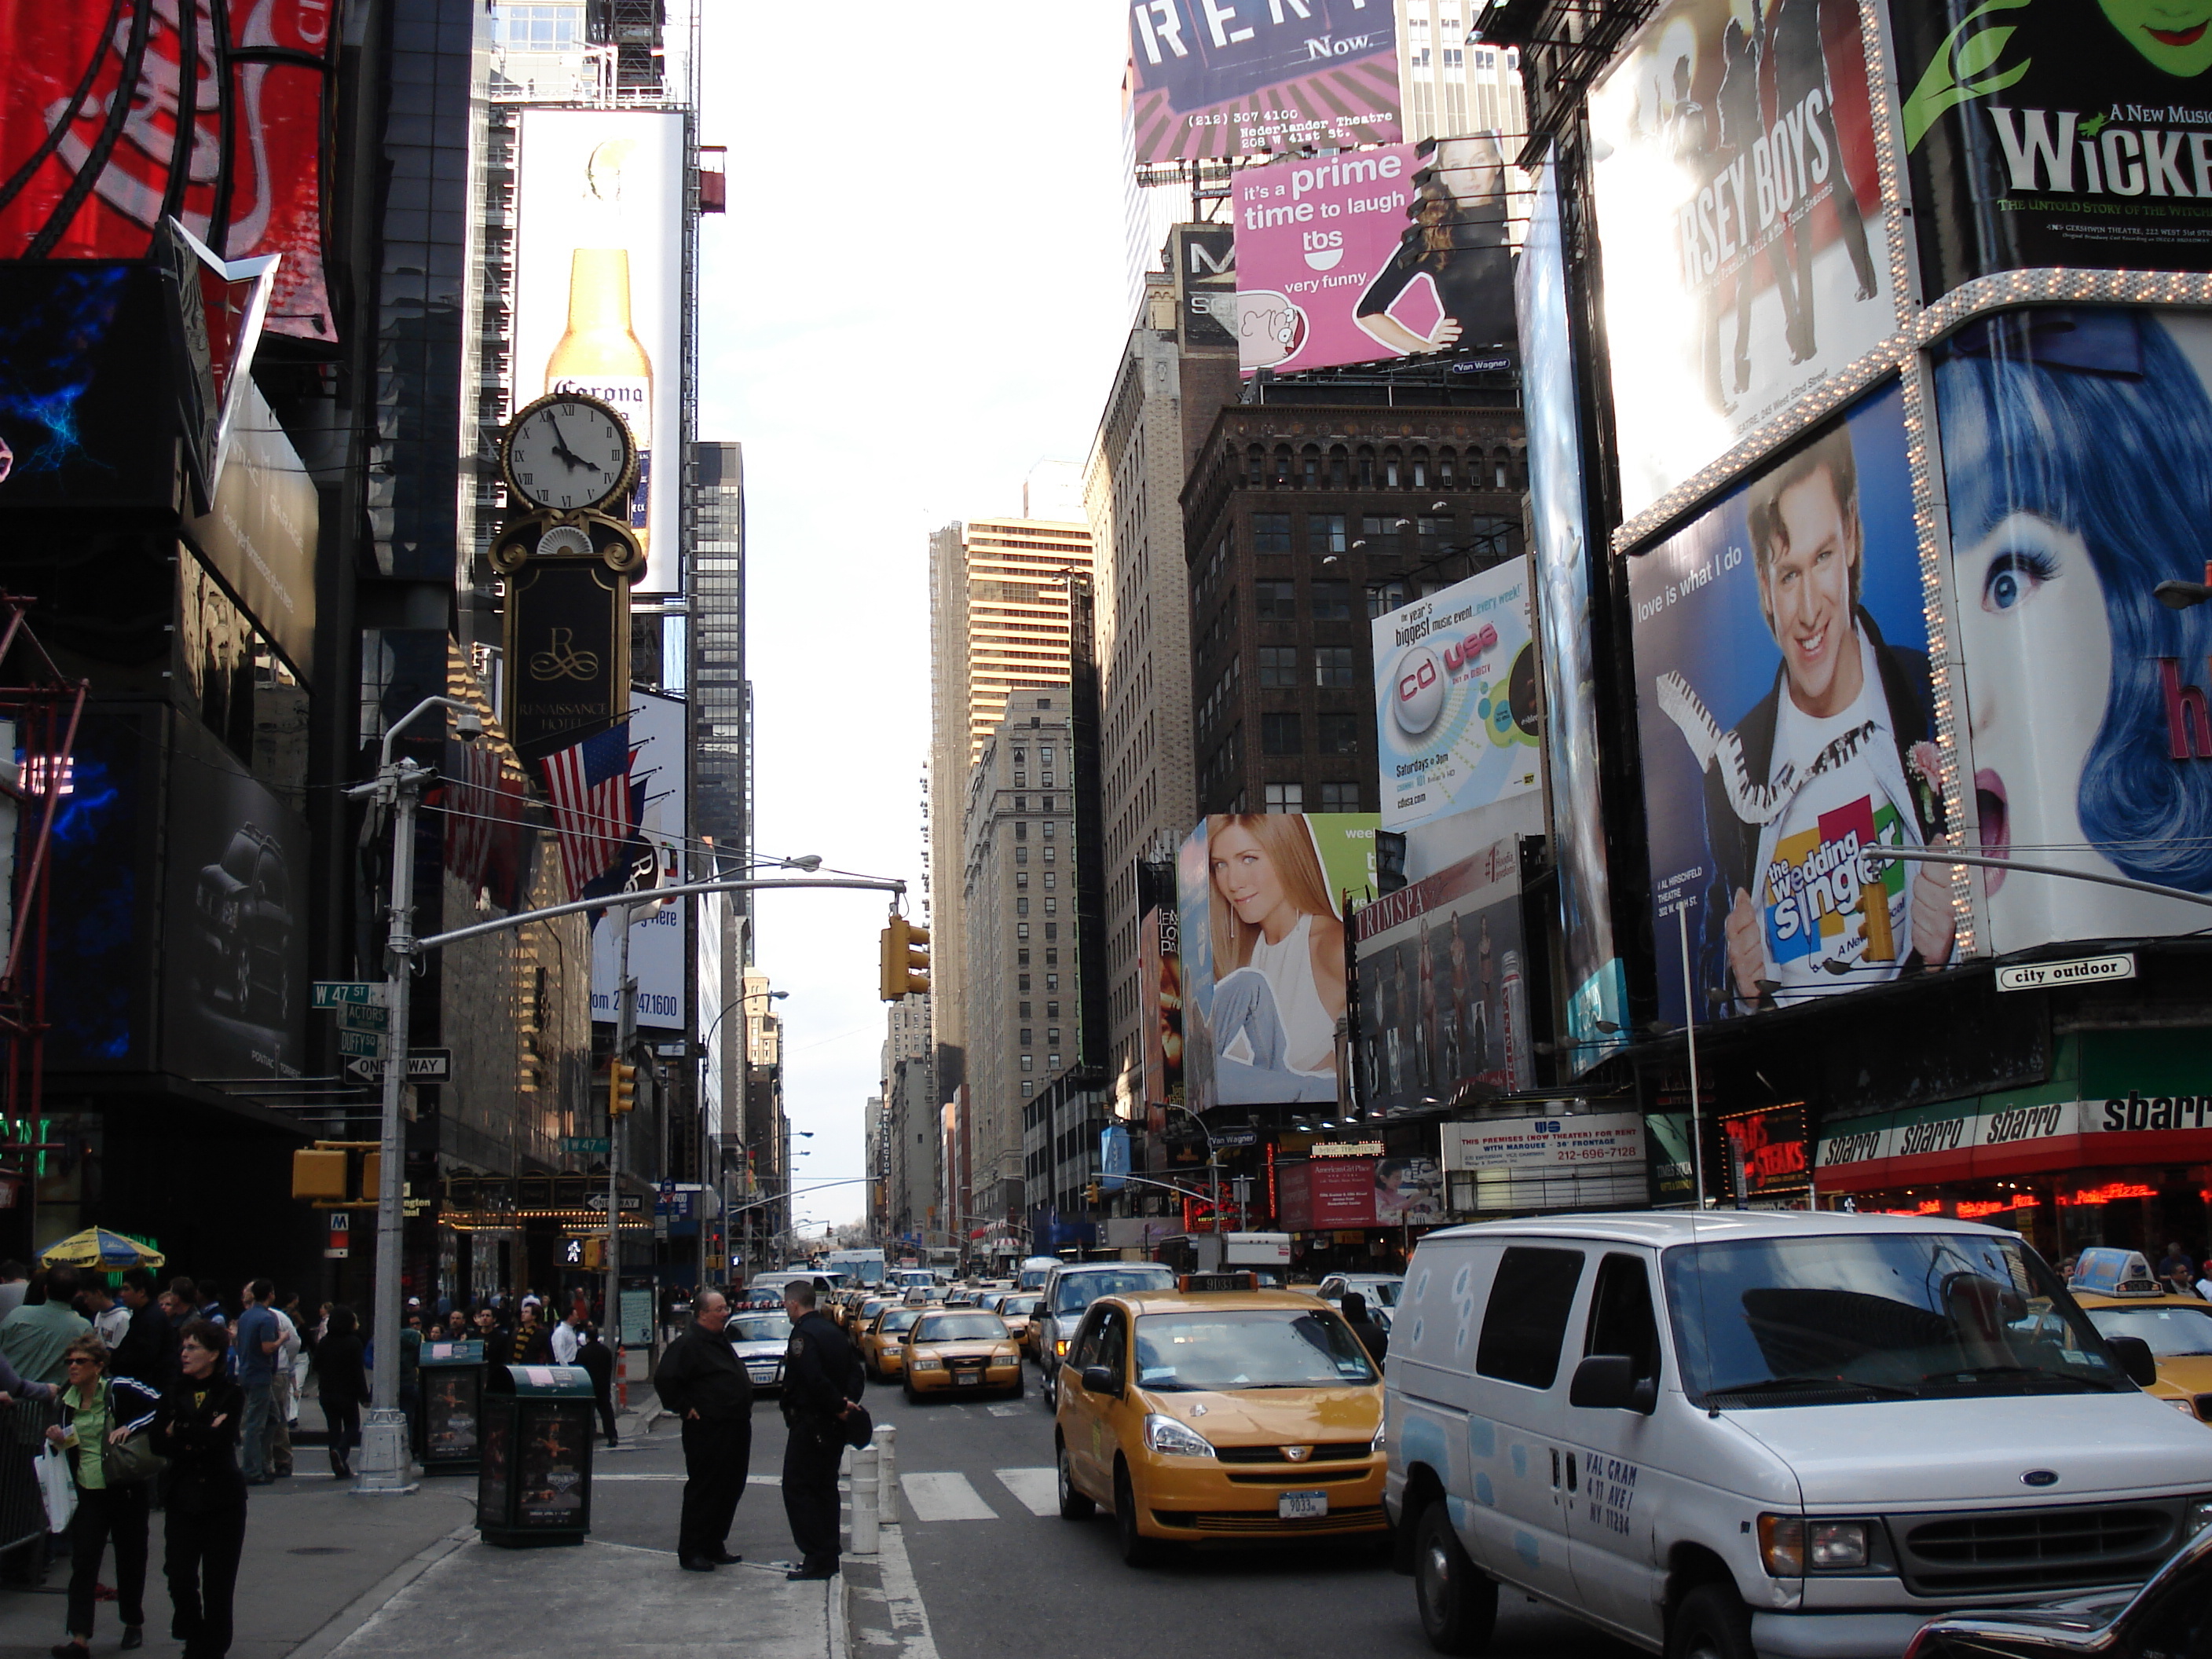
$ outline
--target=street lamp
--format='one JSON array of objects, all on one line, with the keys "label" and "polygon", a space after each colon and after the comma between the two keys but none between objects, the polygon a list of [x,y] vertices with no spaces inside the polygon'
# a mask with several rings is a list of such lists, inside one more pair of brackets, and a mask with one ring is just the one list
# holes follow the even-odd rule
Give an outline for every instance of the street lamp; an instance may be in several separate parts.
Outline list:
[{"label": "street lamp", "polygon": [[398,1404],[404,1161],[401,1090],[406,1075],[411,972],[418,946],[412,932],[415,818],[421,794],[433,772],[409,757],[393,761],[393,744],[402,732],[434,708],[456,710],[456,732],[466,742],[483,736],[483,716],[473,706],[453,697],[434,696],[425,699],[387,728],[382,738],[376,778],[346,792],[349,799],[366,799],[394,809],[386,996],[386,1025],[382,1084],[377,1247],[373,1293],[372,1330],[374,1346],[372,1405],[364,1422],[355,1492],[402,1492],[413,1489],[406,1419]]}]

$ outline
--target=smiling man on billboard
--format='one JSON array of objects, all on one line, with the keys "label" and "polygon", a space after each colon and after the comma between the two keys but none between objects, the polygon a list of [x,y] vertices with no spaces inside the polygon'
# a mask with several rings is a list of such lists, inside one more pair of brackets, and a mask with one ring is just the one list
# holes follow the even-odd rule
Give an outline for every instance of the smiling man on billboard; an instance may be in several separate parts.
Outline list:
[{"label": "smiling man on billboard", "polygon": [[1942,835],[1941,798],[1933,787],[1932,692],[1927,653],[1888,644],[1860,599],[1866,552],[1850,430],[1840,425],[1749,487],[1744,502],[1761,613],[1783,657],[1772,686],[1730,733],[1719,732],[1682,684],[1662,688],[1662,705],[1705,761],[1707,825],[1731,902],[1724,926],[1728,997],[1744,1010],[1863,985],[1950,959],[1955,933],[1948,882],[1938,866],[1916,866],[1911,878],[1895,865],[1876,876],[1866,853],[1879,843],[1924,845]]}]

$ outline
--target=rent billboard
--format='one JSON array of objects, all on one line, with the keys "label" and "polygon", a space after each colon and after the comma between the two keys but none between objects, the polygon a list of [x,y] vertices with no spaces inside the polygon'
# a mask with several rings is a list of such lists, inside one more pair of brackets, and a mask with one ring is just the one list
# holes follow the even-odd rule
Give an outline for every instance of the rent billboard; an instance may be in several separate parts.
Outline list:
[{"label": "rent billboard", "polygon": [[1485,135],[1303,158],[1240,172],[1235,179],[1238,346],[1242,369],[1291,372],[1468,347],[1512,345],[1516,339],[1503,153],[1494,135]]},{"label": "rent billboard", "polygon": [[640,482],[628,515],[647,546],[647,568],[635,592],[659,594],[678,592],[682,427],[682,221],[685,180],[683,115],[662,112],[526,108],[521,112],[517,166],[514,394],[517,409],[549,392],[574,391],[599,398],[620,410],[636,437],[641,458]]},{"label": "rent billboard", "polygon": [[1810,0],[1779,0],[1744,17],[1731,0],[1665,0],[1591,96],[1598,234],[1607,270],[1637,272],[1637,281],[1607,283],[1604,304],[1617,416],[1623,513],[1631,518],[1887,338],[1896,326],[1885,237],[1887,212],[1877,178],[1871,99],[1856,9]]},{"label": "rent billboard", "polygon": [[[321,175],[325,82],[329,74],[333,0],[262,0],[225,6],[210,0],[171,0],[132,8],[0,0],[0,62],[8,64],[0,108],[0,258],[145,258],[162,217],[173,216],[221,257],[232,260],[280,254],[267,325],[273,331],[326,342],[335,337],[323,261]],[[218,29],[228,27],[227,50],[217,52]]]},{"label": "rent billboard", "polygon": [[1179,850],[1178,880],[1184,999],[1184,1084],[1193,1110],[1228,1104],[1334,1103],[1339,1098],[1334,1025],[1346,1010],[1345,894],[1362,902],[1373,891],[1376,817],[1373,814],[1223,814],[1206,818]]},{"label": "rent billboard", "polygon": [[1395,141],[1401,133],[1396,31],[1391,0],[1133,0],[1128,21],[1135,157],[1138,164],[1252,155],[1301,146],[1333,147]]}]

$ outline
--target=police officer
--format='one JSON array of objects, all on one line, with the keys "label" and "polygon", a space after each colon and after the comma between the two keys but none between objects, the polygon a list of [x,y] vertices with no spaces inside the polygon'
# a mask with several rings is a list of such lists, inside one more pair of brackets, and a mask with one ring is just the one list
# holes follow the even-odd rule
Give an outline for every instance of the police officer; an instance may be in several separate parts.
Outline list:
[{"label": "police officer", "polygon": [[750,1457],[753,1395],[750,1376],[726,1335],[727,1304],[719,1292],[707,1291],[699,1297],[691,1328],[670,1344],[653,1377],[659,1405],[680,1419],[686,1469],[678,1539],[679,1565],[685,1571],[708,1571],[741,1559],[726,1549],[726,1537],[744,1490]]},{"label": "police officer", "polygon": [[792,1580],[825,1580],[836,1575],[840,1549],[837,1479],[845,1437],[844,1419],[851,1403],[860,1399],[865,1384],[860,1363],[849,1340],[834,1321],[817,1310],[816,1288],[807,1281],[792,1280],[784,1288],[784,1305],[795,1328],[787,1348],[781,1406],[789,1432],[781,1479],[784,1503],[802,1562],[786,1576]]}]

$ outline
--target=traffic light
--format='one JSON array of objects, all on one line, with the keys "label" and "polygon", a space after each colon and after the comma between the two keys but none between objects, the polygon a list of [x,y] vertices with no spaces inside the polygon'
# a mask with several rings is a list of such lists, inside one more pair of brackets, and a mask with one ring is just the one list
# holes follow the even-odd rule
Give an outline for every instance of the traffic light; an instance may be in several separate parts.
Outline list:
[{"label": "traffic light", "polygon": [[1101,1203],[1102,1187],[1100,1182],[1095,1180],[1087,1183],[1085,1190],[1086,1202],[1090,1206],[1096,1207]]},{"label": "traffic light", "polygon": [[609,1106],[611,1119],[628,1115],[635,1108],[638,1068],[635,1065],[618,1060],[611,1060],[609,1077]]},{"label": "traffic light", "polygon": [[605,1270],[605,1239],[595,1237],[583,1240],[583,1267],[586,1271],[599,1272]]},{"label": "traffic light", "polygon": [[881,1000],[893,1003],[912,994],[927,994],[931,988],[928,931],[893,913],[880,939],[879,994]]}]

